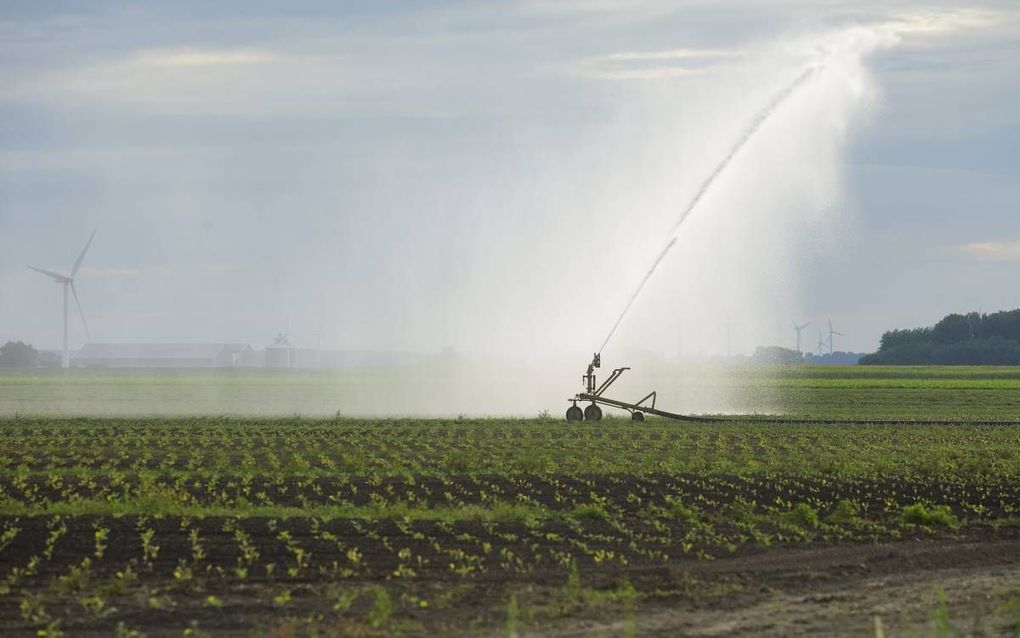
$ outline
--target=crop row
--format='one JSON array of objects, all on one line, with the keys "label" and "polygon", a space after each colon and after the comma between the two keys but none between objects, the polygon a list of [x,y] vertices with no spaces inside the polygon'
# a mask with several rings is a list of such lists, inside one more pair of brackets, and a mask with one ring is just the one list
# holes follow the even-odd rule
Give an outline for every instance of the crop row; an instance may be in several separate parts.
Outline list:
[{"label": "crop row", "polygon": [[629,421],[613,420],[594,425],[567,425],[555,420],[507,421],[402,421],[214,420],[118,421],[14,419],[0,421],[0,474],[50,472],[73,474],[249,475],[304,477],[350,475],[410,476],[457,473],[520,474],[626,473],[631,474],[693,473],[823,473],[849,476],[982,477],[1000,479],[1020,477],[1020,426],[926,425],[681,424],[657,421],[635,426]]},{"label": "crop row", "polygon": [[338,518],[373,517],[436,517],[430,510],[449,512],[506,505],[532,508],[550,515],[595,505],[618,517],[640,517],[644,509],[683,503],[710,510],[739,502],[778,505],[803,502],[820,511],[838,501],[854,502],[857,512],[878,517],[904,503],[948,504],[961,516],[978,520],[1010,518],[1020,512],[1020,484],[1011,481],[975,482],[964,479],[923,481],[898,478],[846,478],[830,476],[744,475],[501,475],[431,475],[419,477],[317,477],[295,478],[274,476],[158,477],[117,474],[101,476],[25,474],[0,477],[0,513],[10,515],[56,513],[134,513],[191,514],[271,512],[275,508]]}]

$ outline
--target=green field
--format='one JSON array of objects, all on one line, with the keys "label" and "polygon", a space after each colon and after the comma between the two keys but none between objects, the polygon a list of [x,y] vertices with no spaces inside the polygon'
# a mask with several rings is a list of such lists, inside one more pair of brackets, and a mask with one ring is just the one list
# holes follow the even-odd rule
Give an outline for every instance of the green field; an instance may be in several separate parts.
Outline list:
[{"label": "green field", "polygon": [[67,417],[22,415],[55,384],[89,393],[204,393],[212,380],[245,396],[292,387],[300,397],[324,391],[322,377],[257,378],[202,376],[161,384],[159,375],[0,376],[0,403],[23,406],[0,421],[0,633],[61,633],[296,635],[749,635],[874,634],[876,615],[890,635],[1010,634],[1020,625],[1020,425],[966,423],[1020,418],[1020,370],[1009,368],[788,368],[743,370],[727,380],[751,411],[829,418],[876,417],[953,420],[952,424],[685,423],[652,418],[640,424],[621,417],[569,425],[557,417],[520,419],[403,419],[199,417]]},{"label": "green field", "polygon": [[[84,371],[25,373],[0,371],[0,416],[31,415],[58,416],[157,416],[206,415],[279,416],[304,415],[389,416],[403,414],[447,416],[536,415],[544,410],[561,417],[566,397],[577,390],[573,367],[553,376],[554,382],[528,368],[464,364],[416,366],[335,371],[280,371],[256,370],[175,372]],[[675,366],[659,363],[626,374],[613,390],[616,396],[638,398],[652,388],[658,390],[660,404],[668,409],[693,412],[768,413],[808,417],[873,418],[1020,419],[1020,367],[810,367],[802,366],[762,367]]]}]

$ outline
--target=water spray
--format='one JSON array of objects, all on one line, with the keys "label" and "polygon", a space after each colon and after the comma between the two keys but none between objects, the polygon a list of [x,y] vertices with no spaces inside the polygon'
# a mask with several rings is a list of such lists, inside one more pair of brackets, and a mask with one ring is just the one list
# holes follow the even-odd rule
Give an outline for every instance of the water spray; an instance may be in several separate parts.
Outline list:
[{"label": "water spray", "polygon": [[661,251],[629,299],[623,310],[612,327],[599,349],[599,354],[606,346],[632,305],[639,295],[644,286],[650,278],[660,263],[676,242],[678,238],[674,236]]},{"label": "water spray", "polygon": [[[585,390],[571,399],[572,405],[566,412],[567,421],[591,420],[598,421],[603,416],[599,403],[627,410],[635,421],[642,421],[645,412],[677,419],[687,419],[691,418],[655,409],[656,392],[653,391],[637,402],[630,403],[604,397],[602,393],[629,368],[625,367],[615,369],[607,380],[597,387],[594,372],[601,364],[601,354],[615,333],[632,306],[662,261],[677,242],[680,229],[720,175],[724,173],[734,158],[756,134],[782,104],[802,85],[820,70],[821,66],[813,66],[806,69],[774,96],[750,121],[729,151],[702,183],[680,215],[673,227],[667,242],[658,254],[630,297],[588,367],[583,379]],[[577,401],[591,401],[590,405],[582,411],[577,405]],[[651,404],[645,404],[650,398]]]},{"label": "water spray", "polygon": [[754,136],[770,117],[789,96],[817,71],[816,66],[807,69],[781,91],[775,95],[765,107],[757,113],[727,154],[702,183],[679,217],[671,231],[670,238],[634,291],[599,349],[600,354],[606,346],[634,302],[659,265],[678,239],[679,230],[717,179],[727,168],[738,153]]}]

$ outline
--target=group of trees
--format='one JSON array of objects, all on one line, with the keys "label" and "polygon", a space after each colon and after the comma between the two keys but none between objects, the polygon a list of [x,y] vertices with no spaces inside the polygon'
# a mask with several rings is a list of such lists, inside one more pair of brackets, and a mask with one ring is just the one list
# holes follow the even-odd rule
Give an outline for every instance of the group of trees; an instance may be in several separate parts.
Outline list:
[{"label": "group of trees", "polygon": [[9,341],[0,347],[0,366],[7,367],[32,367],[36,366],[38,362],[39,354],[31,345],[18,341],[17,342]]},{"label": "group of trees", "polygon": [[857,364],[862,355],[856,353],[839,351],[825,354],[802,353],[795,350],[779,346],[759,346],[748,360],[751,364],[764,365],[795,365],[800,364],[817,365],[853,365]]},{"label": "group of trees", "polygon": [[932,327],[888,331],[882,336],[879,351],[861,359],[860,364],[886,365],[1020,365],[1020,309],[989,314],[975,313],[948,315]]},{"label": "group of trees", "polygon": [[28,343],[9,341],[0,346],[0,368],[24,368],[47,367],[57,367],[61,364],[59,358],[51,353],[40,353]]},{"label": "group of trees", "polygon": [[784,365],[799,364],[803,363],[803,356],[800,352],[779,346],[759,346],[751,356],[750,361],[755,364],[764,365]]}]

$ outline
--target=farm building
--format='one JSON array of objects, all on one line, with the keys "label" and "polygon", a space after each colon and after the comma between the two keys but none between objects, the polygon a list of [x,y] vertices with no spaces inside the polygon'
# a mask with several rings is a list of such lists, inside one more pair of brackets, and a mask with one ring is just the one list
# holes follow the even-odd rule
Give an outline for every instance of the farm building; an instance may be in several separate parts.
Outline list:
[{"label": "farm building", "polygon": [[297,360],[298,350],[290,343],[285,335],[281,333],[275,338],[273,343],[266,347],[265,352],[265,363],[266,367],[275,368],[293,368],[297,366]]},{"label": "farm building", "polygon": [[218,368],[257,365],[256,355],[248,344],[215,343],[173,344],[99,344],[91,343],[85,345],[72,359],[72,367],[83,368]]}]

